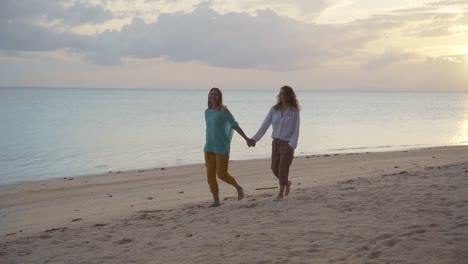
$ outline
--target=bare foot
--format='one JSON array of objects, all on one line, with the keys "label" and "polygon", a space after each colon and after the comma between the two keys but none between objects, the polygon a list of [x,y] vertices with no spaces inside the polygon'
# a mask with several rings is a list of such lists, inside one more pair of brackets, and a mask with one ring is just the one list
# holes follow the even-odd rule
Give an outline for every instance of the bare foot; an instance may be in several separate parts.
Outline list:
[{"label": "bare foot", "polygon": [[275,202],[284,200],[283,199],[283,197],[281,196],[276,197],[273,201]]},{"label": "bare foot", "polygon": [[244,197],[244,192],[242,187],[241,186],[238,190],[238,200],[242,200]]},{"label": "bare foot", "polygon": [[220,205],[220,203],[218,202],[212,202],[214,203],[209,206],[210,207],[219,207]]},{"label": "bare foot", "polygon": [[290,191],[290,187],[292,183],[293,182],[289,181],[288,182],[285,189],[285,196],[288,196]]}]

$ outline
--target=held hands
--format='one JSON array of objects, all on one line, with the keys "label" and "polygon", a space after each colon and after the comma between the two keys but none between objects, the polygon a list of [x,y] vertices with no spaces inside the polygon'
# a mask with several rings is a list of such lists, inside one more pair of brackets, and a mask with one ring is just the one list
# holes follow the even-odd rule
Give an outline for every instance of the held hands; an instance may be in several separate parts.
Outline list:
[{"label": "held hands", "polygon": [[256,141],[250,138],[246,139],[246,140],[248,147],[255,147],[256,143]]}]

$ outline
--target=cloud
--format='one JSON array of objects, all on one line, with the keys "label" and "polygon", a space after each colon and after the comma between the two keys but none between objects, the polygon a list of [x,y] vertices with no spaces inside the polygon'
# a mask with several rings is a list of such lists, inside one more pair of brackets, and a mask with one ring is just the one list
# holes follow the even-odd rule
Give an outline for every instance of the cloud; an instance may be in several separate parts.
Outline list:
[{"label": "cloud", "polygon": [[112,18],[112,14],[104,9],[100,6],[96,6],[86,3],[76,2],[66,8],[64,1],[38,0],[2,0],[0,3],[0,20],[2,23],[10,21],[29,21],[32,23],[38,22],[38,20],[42,20],[49,21],[58,20],[67,25],[73,26],[85,23],[100,23]]},{"label": "cloud", "polygon": [[442,1],[437,1],[426,3],[425,4],[425,5],[433,7],[437,7],[454,6],[459,6],[468,5],[468,1],[464,0],[446,0]]},{"label": "cloud", "polygon": [[[306,54],[313,52],[315,43],[304,38],[307,28],[302,29],[302,23],[287,18],[281,17],[270,11],[258,11],[256,16],[252,16],[242,13],[228,13],[221,15],[207,7],[200,7],[190,14],[181,13],[161,15],[155,24],[145,24],[141,21],[135,19],[132,24],[121,31],[120,36],[122,40],[128,39],[132,41],[126,43],[129,48],[121,50],[127,55],[140,58],[166,57],[170,60],[182,62],[195,60],[204,62],[209,65],[234,68],[257,67],[272,65],[290,65]],[[107,39],[112,36],[103,35],[101,39]]]},{"label": "cloud", "polygon": [[[107,4],[101,1],[99,6],[74,1],[69,7],[53,1],[39,0],[23,1],[5,0],[0,3],[0,50],[11,52],[65,50],[79,55],[88,62],[97,64],[116,65],[125,57],[148,59],[161,58],[168,61],[179,62],[199,62],[211,66],[229,68],[252,68],[285,71],[325,64],[330,61],[348,57],[365,48],[368,43],[379,38],[381,33],[393,28],[397,28],[408,22],[419,23],[434,26],[422,30],[417,26],[405,31],[413,36],[421,36],[449,34],[448,28],[449,20],[453,21],[453,16],[439,16],[434,20],[434,14],[398,12],[388,15],[373,16],[369,18],[341,24],[322,24],[308,23],[281,15],[270,9],[259,9],[253,14],[238,12],[228,12],[220,13],[211,6],[211,2],[199,4],[190,12],[160,13],[156,22],[147,22],[137,17],[120,30],[109,30],[89,36],[80,35],[56,26],[37,22],[44,19],[48,21],[59,20],[64,24],[72,26],[87,23],[98,23],[113,18],[113,14],[103,7]],[[381,56],[370,61],[368,67],[375,69],[405,58],[402,54],[387,51]],[[326,1],[313,4],[303,1],[295,1],[311,9],[322,10],[326,5]],[[278,0],[272,4],[279,5]]]},{"label": "cloud", "polygon": [[451,29],[450,31],[451,26],[447,25],[442,25],[440,26],[432,26],[428,28],[421,30],[416,34],[413,34],[421,37],[433,37],[448,36],[452,35]]},{"label": "cloud", "polygon": [[453,55],[448,55],[436,57],[429,57],[424,59],[428,62],[449,63],[453,64],[462,63],[468,60],[468,59],[467,55],[463,54],[451,54]]},{"label": "cloud", "polygon": [[210,7],[220,13],[237,12],[247,13],[253,15],[259,10],[271,10],[277,14],[288,17],[305,21],[312,21],[326,9],[333,5],[336,1],[328,0],[317,0],[313,1],[307,0],[291,0],[287,1],[281,0],[246,0],[242,1],[220,0],[215,1],[211,1]]},{"label": "cloud", "polygon": [[[0,49],[23,51],[42,51],[58,49],[65,49],[81,54],[88,61],[100,64],[118,64],[121,58],[127,56],[139,58],[165,58],[170,61],[181,62],[197,61],[213,66],[232,68],[259,68],[279,70],[289,70],[306,65],[316,64],[320,60],[327,60],[349,55],[355,49],[361,47],[370,40],[376,37],[376,30],[392,26],[391,22],[374,19],[369,23],[363,21],[344,25],[326,25],[310,24],[287,17],[281,16],[270,10],[257,10],[255,15],[232,12],[219,14],[206,4],[201,4],[191,13],[179,12],[171,14],[161,14],[155,23],[147,23],[137,18],[119,31],[108,31],[91,36],[85,36],[59,31],[55,28],[41,26],[22,20],[9,21],[0,27]],[[68,18],[75,23],[83,20]]]},{"label": "cloud", "polygon": [[0,21],[5,22],[3,21],[16,20],[27,20],[32,21],[37,18],[46,17],[55,18],[60,15],[63,11],[63,7],[59,2],[53,1],[29,0],[31,1],[23,0],[2,0],[0,3]]},{"label": "cloud", "polygon": [[56,1],[38,0],[2,0],[0,3],[0,50],[21,52],[22,51],[48,51],[66,48],[81,50],[87,45],[88,37],[68,32],[58,25],[74,26],[85,23],[96,23],[105,21],[112,17],[110,13],[97,6],[77,2],[67,7]]},{"label": "cloud", "polygon": [[468,21],[468,12],[459,12],[455,13],[447,12],[442,12],[433,8],[425,7],[424,8],[404,9],[395,10],[388,14],[379,17],[388,17],[398,21],[402,26],[402,32],[405,36],[413,38],[425,38],[444,37],[457,35],[464,32],[463,28],[466,28]]},{"label": "cloud", "polygon": [[63,13],[62,12],[63,16],[59,17],[65,24],[72,25],[78,25],[86,23],[94,24],[97,23],[101,23],[112,18],[114,16],[110,12],[103,9],[102,7],[79,3],[76,3],[70,7],[65,9]]},{"label": "cloud", "polygon": [[[318,63],[350,55],[355,49],[363,47],[367,42],[378,37],[377,32],[398,25],[394,22],[384,19],[375,18],[370,21],[360,21],[343,25],[325,25],[311,24],[281,16],[270,10],[258,10],[254,16],[243,13],[231,13],[219,14],[206,5],[200,5],[191,13],[162,14],[155,23],[148,24],[139,19],[134,19],[132,23],[126,26],[119,32],[109,31],[94,37],[96,52],[141,58],[165,58],[169,60],[178,62],[199,61],[211,66],[231,68],[254,68],[280,70],[292,70],[306,65],[310,66]],[[104,47],[112,47],[111,52]]]},{"label": "cloud", "polygon": [[49,28],[42,27],[20,21],[18,22],[8,22],[0,24],[0,50],[9,51],[49,51],[73,46],[77,47],[81,46],[84,40],[83,37],[75,35],[76,34],[58,32]]},{"label": "cloud", "polygon": [[387,50],[382,54],[370,60],[364,67],[364,68],[368,70],[373,71],[383,68],[387,66],[398,62],[405,61],[415,56],[413,54],[401,52],[397,50],[393,49],[388,49],[390,50]]}]

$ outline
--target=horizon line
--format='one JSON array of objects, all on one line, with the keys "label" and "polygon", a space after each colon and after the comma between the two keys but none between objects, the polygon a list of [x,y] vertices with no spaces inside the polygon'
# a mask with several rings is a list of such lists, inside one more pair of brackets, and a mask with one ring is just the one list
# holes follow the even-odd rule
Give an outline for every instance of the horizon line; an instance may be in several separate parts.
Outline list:
[{"label": "horizon line", "polygon": [[[87,89],[110,90],[201,90],[210,89],[213,87],[209,86],[206,88],[180,88],[174,87],[170,88],[144,87],[83,87],[47,86],[10,86],[0,85],[0,89],[8,89],[6,88],[15,89]],[[428,92],[437,93],[467,93],[468,91],[458,90],[413,90],[409,89],[405,90],[391,90],[383,89],[385,90],[373,89],[332,89],[328,90],[322,89],[295,89],[296,91],[305,92],[407,92],[424,93]],[[263,91],[276,90],[281,87],[275,88],[221,88],[222,90],[233,91]]]}]

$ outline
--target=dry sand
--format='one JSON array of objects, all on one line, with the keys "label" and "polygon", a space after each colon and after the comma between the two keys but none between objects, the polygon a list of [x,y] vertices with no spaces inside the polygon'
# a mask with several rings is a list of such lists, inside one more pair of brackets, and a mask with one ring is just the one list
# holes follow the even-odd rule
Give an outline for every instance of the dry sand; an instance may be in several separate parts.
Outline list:
[{"label": "dry sand", "polygon": [[203,165],[194,165],[123,172],[116,172],[100,175],[26,183],[0,187],[0,263],[428,263],[468,263],[468,146],[432,148],[392,152],[328,155],[297,157],[293,162],[290,179],[293,183],[290,196],[279,202],[273,202],[277,189],[256,189],[276,187],[277,183],[269,169],[269,160],[232,161],[229,170],[244,188],[246,195],[245,200],[237,201],[235,189],[220,182],[221,207],[207,208],[211,201]]}]

